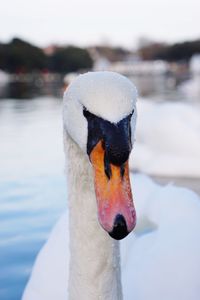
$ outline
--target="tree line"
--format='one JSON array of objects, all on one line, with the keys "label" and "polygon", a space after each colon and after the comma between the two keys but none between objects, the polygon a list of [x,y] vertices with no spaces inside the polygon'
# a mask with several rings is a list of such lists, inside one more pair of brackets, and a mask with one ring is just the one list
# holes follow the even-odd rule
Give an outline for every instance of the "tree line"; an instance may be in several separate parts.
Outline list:
[{"label": "tree line", "polygon": [[75,72],[81,69],[90,69],[93,64],[92,58],[90,56],[89,52],[85,49],[73,46],[61,47],[56,47],[52,54],[49,55],[45,54],[43,50],[25,41],[18,38],[13,38],[10,42],[6,44],[0,43],[0,69],[4,70],[10,73],[18,73],[22,72],[26,73],[36,71],[42,71],[46,70],[50,72],[57,72],[62,73]]},{"label": "tree line", "polygon": [[[49,54],[46,53],[41,49],[25,41],[18,38],[14,38],[8,44],[0,43],[0,69],[10,73],[24,73],[42,71],[61,73],[75,72],[82,69],[92,69],[93,61],[88,50],[73,46],[61,47],[57,47]],[[182,61],[187,62],[195,54],[200,52],[200,40],[192,41],[169,45],[162,43],[151,43],[138,49],[137,54],[144,60],[153,60],[160,59],[172,62],[177,62]],[[127,59],[125,58],[132,53],[127,50],[127,51],[120,48],[106,47],[96,47],[97,50],[111,61]]]},{"label": "tree line", "polygon": [[188,62],[191,57],[195,54],[200,54],[200,40],[195,40],[197,41],[188,41],[180,43],[176,43],[172,45],[170,45],[159,43],[152,43],[144,47],[141,47],[138,51],[139,55],[145,60],[154,60],[159,59],[171,62],[178,62],[182,61],[184,62]]}]

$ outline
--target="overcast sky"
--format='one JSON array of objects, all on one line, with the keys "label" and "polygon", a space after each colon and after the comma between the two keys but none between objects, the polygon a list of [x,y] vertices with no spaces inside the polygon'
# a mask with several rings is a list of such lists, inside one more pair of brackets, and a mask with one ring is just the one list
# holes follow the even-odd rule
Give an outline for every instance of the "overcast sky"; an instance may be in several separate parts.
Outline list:
[{"label": "overcast sky", "polygon": [[43,46],[53,43],[59,43],[63,44],[74,43],[83,46],[91,44],[109,42],[116,45],[127,46],[132,49],[136,46],[139,37],[148,37],[154,40],[158,40],[170,42],[179,41],[190,39],[200,38],[200,0],[70,0],[5,0],[1,1],[0,16],[0,41],[5,42],[15,36],[23,38],[38,45]]}]

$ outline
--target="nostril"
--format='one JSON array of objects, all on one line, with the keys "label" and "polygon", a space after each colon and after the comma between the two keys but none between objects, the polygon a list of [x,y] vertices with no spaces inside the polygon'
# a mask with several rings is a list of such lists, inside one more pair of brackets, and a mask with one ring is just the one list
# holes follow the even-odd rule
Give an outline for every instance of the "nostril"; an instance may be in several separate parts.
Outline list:
[{"label": "nostril", "polygon": [[109,232],[109,235],[113,238],[117,240],[120,240],[127,236],[129,233],[127,229],[127,227],[125,219],[123,216],[123,215],[118,214],[115,219],[113,228],[112,232]]}]

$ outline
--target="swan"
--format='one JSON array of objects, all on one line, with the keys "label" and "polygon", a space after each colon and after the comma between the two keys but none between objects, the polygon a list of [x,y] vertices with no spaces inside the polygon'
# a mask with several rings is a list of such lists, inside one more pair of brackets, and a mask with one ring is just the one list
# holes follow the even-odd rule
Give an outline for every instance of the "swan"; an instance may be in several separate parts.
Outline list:
[{"label": "swan", "polygon": [[[68,184],[68,197],[69,207],[68,212],[64,213],[54,228],[47,242],[39,253],[30,278],[23,295],[23,300],[35,300],[98,299],[115,300],[122,299],[131,300],[160,299],[173,300],[177,299],[190,300],[199,300],[200,288],[200,239],[199,235],[200,223],[200,204],[199,197],[191,191],[171,185],[165,186],[160,186],[144,175],[139,174],[131,175],[129,181],[128,159],[134,140],[137,111],[136,106],[137,93],[133,84],[123,76],[112,72],[92,72],[81,75],[71,83],[64,95],[63,119],[64,127],[64,146],[66,157]],[[126,237],[120,244],[118,240]],[[133,202],[132,200],[131,185],[133,190]],[[110,184],[108,191],[106,184]]]}]

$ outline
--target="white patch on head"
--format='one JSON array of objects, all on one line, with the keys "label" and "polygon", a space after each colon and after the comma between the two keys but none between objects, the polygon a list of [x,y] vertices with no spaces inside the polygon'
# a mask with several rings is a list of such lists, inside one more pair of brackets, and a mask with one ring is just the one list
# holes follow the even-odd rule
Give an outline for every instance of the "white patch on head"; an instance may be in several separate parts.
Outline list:
[{"label": "white patch on head", "polygon": [[135,100],[137,96],[136,88],[134,86],[127,78],[123,76],[113,72],[90,72],[83,75],[78,76],[76,80],[71,84],[67,92],[68,95],[75,98],[89,111],[95,115],[111,122],[116,123],[125,117],[130,114],[135,107]]},{"label": "white patch on head", "polygon": [[88,111],[97,116],[112,123],[117,123],[121,120],[129,115],[134,110],[131,123],[132,133],[132,142],[134,137],[136,118],[136,106],[137,92],[135,86],[125,77],[117,73],[111,72],[90,72],[79,76],[69,85],[64,95],[64,125],[70,135],[79,146],[85,151],[87,143],[87,121],[83,115],[83,107],[85,107]]}]

